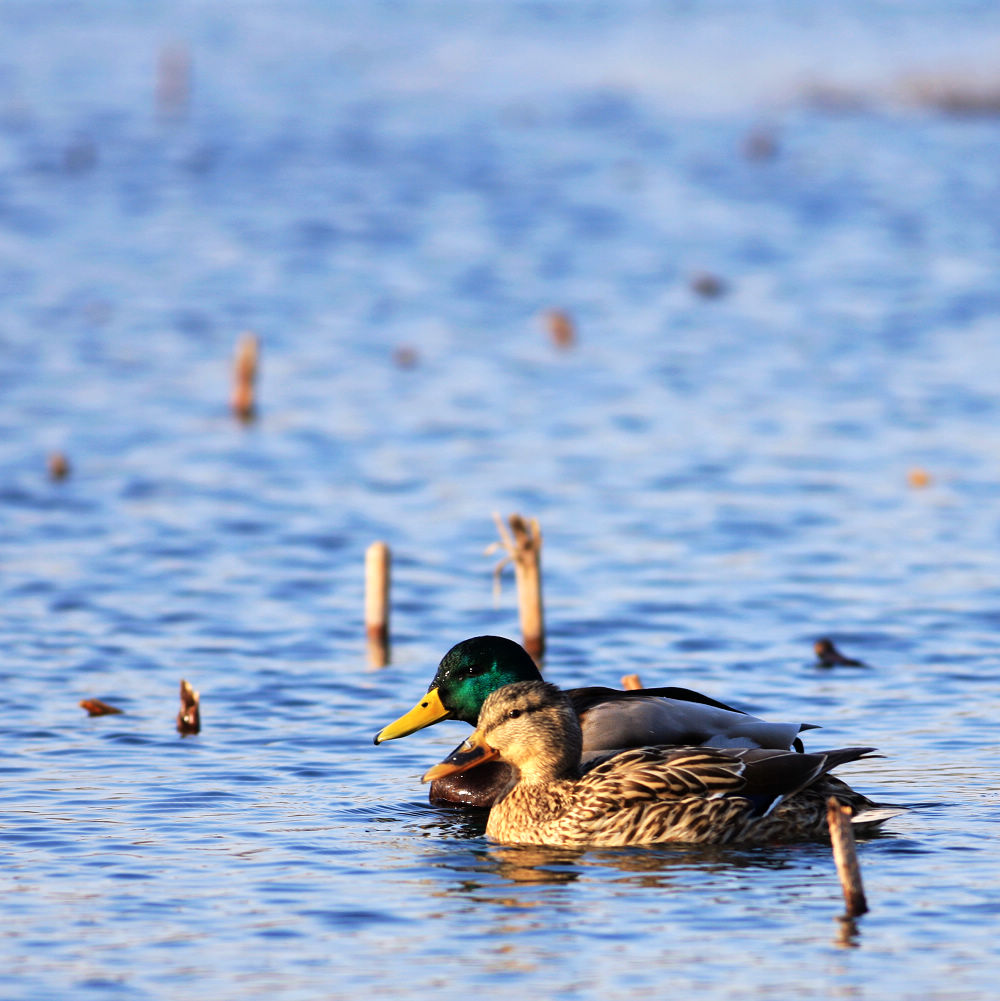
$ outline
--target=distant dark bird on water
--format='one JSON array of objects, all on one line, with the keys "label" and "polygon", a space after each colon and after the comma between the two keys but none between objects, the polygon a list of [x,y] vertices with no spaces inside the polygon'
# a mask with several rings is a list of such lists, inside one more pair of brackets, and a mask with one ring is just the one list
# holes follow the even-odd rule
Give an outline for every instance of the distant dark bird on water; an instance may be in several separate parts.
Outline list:
[{"label": "distant dark bird on water", "polygon": [[859,660],[847,657],[840,652],[829,638],[820,638],[814,644],[814,649],[820,664],[825,667],[843,666],[856,667],[866,667],[865,663]]}]

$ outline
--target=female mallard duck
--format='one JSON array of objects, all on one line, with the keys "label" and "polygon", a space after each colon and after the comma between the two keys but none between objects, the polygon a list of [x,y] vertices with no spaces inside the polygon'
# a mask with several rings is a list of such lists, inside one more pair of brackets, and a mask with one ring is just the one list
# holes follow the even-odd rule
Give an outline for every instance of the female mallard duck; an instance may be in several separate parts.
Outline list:
[{"label": "female mallard duck", "polygon": [[640,747],[607,756],[581,775],[581,728],[570,698],[551,685],[533,680],[505,686],[486,698],[475,732],[457,751],[425,774],[424,781],[439,779],[499,757],[513,768],[513,778],[490,811],[486,835],[501,842],[569,847],[594,846],[612,847],[663,842],[716,843],[756,843],[814,838],[826,832],[826,800],[831,794],[853,809],[855,830],[870,831],[893,815],[827,774],[837,765],[870,755],[872,748],[849,748],[819,753],[795,753],[779,750],[690,747]]},{"label": "female mallard duck", "polygon": [[[801,749],[798,732],[813,728],[811,724],[767,722],[693,691],[673,687],[630,690],[590,687],[566,692],[583,728],[582,753],[586,758],[595,752],[654,744],[708,744],[716,746]],[[381,730],[373,739],[376,744],[407,735],[445,719],[459,719],[475,726],[486,697],[501,687],[515,682],[543,680],[533,660],[521,646],[511,640],[495,636],[481,636],[458,643],[443,658],[425,697],[411,710]],[[479,774],[449,776],[431,784],[430,800],[488,807],[509,783],[510,771],[502,762],[476,769]]]}]

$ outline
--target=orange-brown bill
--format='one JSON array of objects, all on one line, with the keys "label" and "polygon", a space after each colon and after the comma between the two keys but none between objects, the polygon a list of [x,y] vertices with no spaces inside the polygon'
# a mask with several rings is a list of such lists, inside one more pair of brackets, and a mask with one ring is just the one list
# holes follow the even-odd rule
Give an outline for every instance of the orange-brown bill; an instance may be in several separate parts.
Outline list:
[{"label": "orange-brown bill", "polygon": [[427,771],[422,778],[423,782],[433,781],[454,774],[460,773],[493,759],[499,757],[499,752],[488,745],[477,730],[457,749],[444,760]]}]

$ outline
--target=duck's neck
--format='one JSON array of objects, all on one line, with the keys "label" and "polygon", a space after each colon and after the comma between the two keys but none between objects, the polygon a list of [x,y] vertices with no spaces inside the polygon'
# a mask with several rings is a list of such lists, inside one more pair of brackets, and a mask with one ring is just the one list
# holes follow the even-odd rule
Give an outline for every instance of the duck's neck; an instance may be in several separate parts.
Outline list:
[{"label": "duck's neck", "polygon": [[577,755],[577,763],[564,757],[557,760],[541,758],[533,759],[519,767],[509,763],[510,779],[495,800],[495,805],[517,791],[521,800],[545,796],[551,788],[560,787],[570,788],[580,775],[580,768]]}]

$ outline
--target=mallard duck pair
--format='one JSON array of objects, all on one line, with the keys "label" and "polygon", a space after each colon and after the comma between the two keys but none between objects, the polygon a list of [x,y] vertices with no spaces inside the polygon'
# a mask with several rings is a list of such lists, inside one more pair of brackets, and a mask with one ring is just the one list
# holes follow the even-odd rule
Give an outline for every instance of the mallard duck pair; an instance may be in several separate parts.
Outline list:
[{"label": "mallard duck pair", "polygon": [[[632,690],[589,687],[566,691],[582,727],[581,761],[588,763],[602,752],[646,745],[707,745],[721,747],[803,749],[797,734],[814,726],[803,723],[771,723],[733,708],[704,695],[686,689],[669,687]],[[459,719],[475,727],[486,698],[502,686],[521,681],[542,681],[537,666],[521,645],[503,637],[481,636],[458,643],[443,658],[426,695],[410,711],[381,730],[373,739],[376,744],[405,736],[445,719]],[[503,762],[479,767],[474,774],[442,777],[431,785],[430,801],[489,807],[509,783],[510,768]]]},{"label": "mallard duck pair", "polygon": [[570,698],[549,683],[530,681],[503,686],[485,700],[476,730],[453,754],[424,774],[425,782],[461,773],[499,757],[515,771],[490,811],[485,834],[498,842],[566,847],[612,847],[669,842],[725,844],[791,841],[825,836],[829,795],[852,808],[855,831],[871,832],[896,812],[878,806],[828,773],[838,765],[868,756],[874,749],[861,747],[811,753],[766,749],[648,746],[615,752],[589,767],[581,767],[582,731]]},{"label": "mallard duck pair", "polygon": [[376,736],[375,743],[403,736],[448,717],[479,723],[473,736],[423,778],[432,782],[432,800],[492,805],[486,833],[499,841],[567,846],[615,846],[673,841],[712,843],[794,840],[824,835],[827,796],[831,795],[853,808],[856,831],[870,831],[899,811],[881,808],[828,774],[835,766],[870,755],[871,748],[850,748],[816,754],[803,753],[797,734],[811,725],[768,723],[685,689],[581,689],[564,692],[542,682],[535,665],[521,647],[500,637],[480,637],[458,644],[445,656],[424,700]]}]

